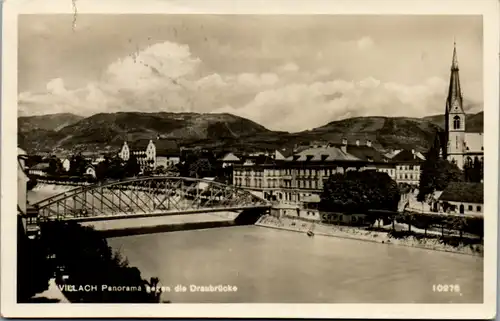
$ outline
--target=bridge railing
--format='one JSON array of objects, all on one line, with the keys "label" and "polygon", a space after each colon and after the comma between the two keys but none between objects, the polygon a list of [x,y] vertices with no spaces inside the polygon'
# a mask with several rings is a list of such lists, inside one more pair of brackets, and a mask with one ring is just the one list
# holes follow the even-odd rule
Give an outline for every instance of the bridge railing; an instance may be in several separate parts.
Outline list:
[{"label": "bridge railing", "polygon": [[68,219],[86,217],[128,216],[161,213],[169,213],[198,212],[218,210],[230,210],[261,207],[271,207],[269,202],[246,191],[233,186],[207,180],[181,177],[161,177],[155,176],[129,179],[120,181],[96,184],[91,186],[81,186],[46,199],[33,205],[39,209],[39,214],[42,219]]}]

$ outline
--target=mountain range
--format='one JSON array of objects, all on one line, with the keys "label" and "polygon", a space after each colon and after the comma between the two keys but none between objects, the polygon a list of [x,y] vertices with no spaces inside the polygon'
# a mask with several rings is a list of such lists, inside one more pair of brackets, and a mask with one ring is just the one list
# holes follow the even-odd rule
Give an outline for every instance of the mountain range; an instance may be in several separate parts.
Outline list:
[{"label": "mountain range", "polygon": [[[39,116],[28,116],[18,117],[18,145],[31,153],[58,150],[77,151],[115,151],[122,145],[124,140],[153,139],[157,137],[176,140],[181,146],[189,147],[200,146],[207,148],[232,149],[244,150],[277,149],[304,144],[319,143],[339,143],[344,136],[352,144],[356,139],[363,145],[369,139],[375,147],[383,150],[404,148],[426,151],[433,141],[436,132],[444,127],[444,115],[438,115],[421,118],[391,117],[359,117],[335,121],[311,130],[294,133],[272,131],[250,120],[229,114],[167,113],[117,112],[119,113],[100,113],[86,118],[71,114],[55,114]],[[483,132],[483,112],[466,115],[466,131]]]}]

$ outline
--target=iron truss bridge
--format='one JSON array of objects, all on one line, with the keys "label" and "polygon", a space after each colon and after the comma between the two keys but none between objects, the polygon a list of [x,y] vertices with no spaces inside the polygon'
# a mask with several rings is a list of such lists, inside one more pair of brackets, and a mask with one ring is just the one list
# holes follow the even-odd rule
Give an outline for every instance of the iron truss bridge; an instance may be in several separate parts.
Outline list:
[{"label": "iron truss bridge", "polygon": [[33,207],[38,211],[38,220],[42,221],[51,220],[65,220],[88,221],[116,219],[134,217],[145,217],[155,215],[168,215],[230,211],[236,211],[248,209],[269,209],[272,205],[267,201],[258,197],[245,190],[228,185],[208,180],[180,177],[152,176],[78,187],[35,203]]}]

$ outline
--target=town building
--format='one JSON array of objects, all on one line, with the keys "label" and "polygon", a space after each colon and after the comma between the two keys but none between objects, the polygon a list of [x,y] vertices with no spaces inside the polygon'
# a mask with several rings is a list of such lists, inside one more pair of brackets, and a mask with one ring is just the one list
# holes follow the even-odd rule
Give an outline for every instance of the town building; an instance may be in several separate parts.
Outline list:
[{"label": "town building", "polygon": [[460,182],[450,182],[438,198],[438,212],[442,212],[456,214],[483,215],[484,207],[484,186],[482,183]]},{"label": "town building", "polygon": [[132,157],[135,157],[142,170],[148,169],[152,170],[159,166],[162,166],[166,168],[170,167],[180,162],[180,157],[178,145],[174,140],[168,139],[162,139],[158,136],[156,140],[149,139],[142,139],[130,142],[125,141],[118,155],[122,160],[127,161]]},{"label": "town building", "polygon": [[63,169],[67,172],[69,172],[71,166],[71,162],[70,159],[66,158],[62,159],[62,165]]},{"label": "town building", "polygon": [[92,176],[90,177],[96,178],[96,171],[94,166],[90,164],[85,167],[85,175]]},{"label": "town building", "polygon": [[45,162],[43,162],[35,165],[30,168],[29,168],[28,172],[30,175],[41,176],[47,176],[47,172],[50,166],[49,163]]},{"label": "town building", "polygon": [[421,167],[424,161],[425,161],[425,157],[420,153],[419,153],[414,150],[400,150],[396,155],[392,157],[391,161],[394,165],[395,169],[395,176],[392,178],[399,184],[405,184],[416,187],[419,185],[420,179]]},{"label": "town building", "polygon": [[231,167],[236,164],[239,164],[241,161],[241,159],[233,153],[231,152],[227,153],[220,159],[223,168]]},{"label": "town building", "polygon": [[375,170],[388,173],[391,178],[395,176],[395,165],[373,147],[369,139],[362,145],[358,139],[354,144],[348,144],[347,139],[343,138],[340,144],[314,145],[307,148],[302,148],[288,157],[274,157],[277,153],[268,157],[260,155],[260,158],[256,156],[249,156],[242,165],[233,165],[233,185],[248,189],[262,191],[261,196],[267,199],[277,201],[283,204],[304,206],[304,200],[317,196],[322,192],[324,182],[332,175],[352,170]]},{"label": "town building", "polygon": [[446,153],[445,158],[454,163],[462,170],[467,162],[471,162],[476,157],[483,162],[484,148],[483,142],[484,138],[482,132],[468,132],[466,126],[466,115],[463,106],[463,98],[459,76],[459,68],[456,48],[456,44],[454,44],[453,56],[452,61],[449,87],[445,110],[445,131],[446,135],[444,143],[446,147],[445,149]]}]

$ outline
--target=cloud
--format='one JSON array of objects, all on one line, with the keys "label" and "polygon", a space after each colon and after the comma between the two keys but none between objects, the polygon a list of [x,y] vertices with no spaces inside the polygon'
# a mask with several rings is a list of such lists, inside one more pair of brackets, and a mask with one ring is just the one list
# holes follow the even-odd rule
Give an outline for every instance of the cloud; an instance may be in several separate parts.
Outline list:
[{"label": "cloud", "polygon": [[[102,112],[133,111],[156,112],[160,111],[227,112],[250,119],[274,130],[299,131],[321,126],[331,121],[355,116],[401,116],[418,117],[443,113],[446,90],[446,81],[438,77],[431,77],[417,84],[405,84],[400,82],[383,80],[373,77],[364,77],[350,80],[342,79],[332,68],[325,66],[310,70],[299,68],[293,61],[285,60],[275,68],[265,72],[221,73],[215,72],[202,74],[203,61],[193,55],[188,46],[171,42],[165,42],[152,45],[139,52],[117,59],[105,68],[99,81],[92,82],[80,88],[68,88],[64,80],[60,78],[53,79],[46,84],[46,90],[42,92],[24,92],[19,94],[19,113],[31,115],[64,112],[68,112],[86,116]],[[349,43],[365,49],[373,45],[373,41],[366,37]],[[471,110],[479,109],[473,101],[470,105]]]},{"label": "cloud", "polygon": [[357,47],[361,50],[365,50],[370,48],[373,47],[374,43],[374,41],[369,37],[363,37],[357,41]]},{"label": "cloud", "polygon": [[145,111],[172,110],[184,110],[189,104],[189,96],[182,84],[184,79],[193,75],[200,63],[199,59],[192,56],[188,46],[178,44],[170,42],[155,44],[141,51],[119,59],[110,64],[104,72],[100,81],[90,83],[85,87],[73,89],[66,88],[64,80],[59,78],[49,81],[46,86],[46,92],[42,93],[23,92],[19,96],[19,109],[21,114],[37,114],[63,112],[69,112],[86,115],[102,112],[141,110]]},{"label": "cloud", "polygon": [[296,72],[300,69],[299,68],[296,63],[291,62],[282,66],[280,69],[286,72]]},{"label": "cloud", "polygon": [[326,124],[330,121],[351,117],[366,116],[396,116],[421,117],[426,115],[442,113],[444,109],[444,96],[446,88],[446,82],[438,78],[429,78],[425,83],[412,86],[389,82],[384,83],[374,78],[368,78],[358,81],[337,80],[325,82],[316,82],[309,84],[290,84],[258,93],[251,102],[242,107],[227,105],[216,111],[231,113],[254,120],[271,129],[289,131],[302,131]]}]

